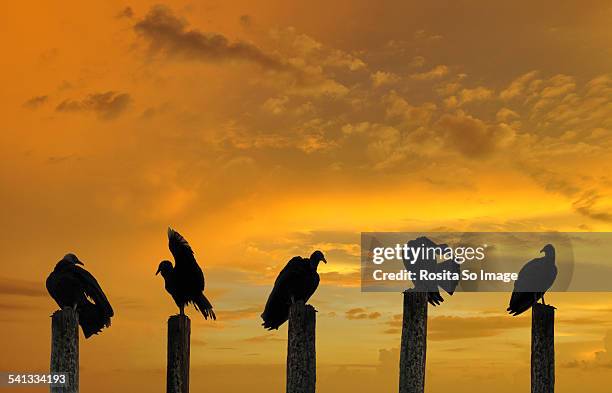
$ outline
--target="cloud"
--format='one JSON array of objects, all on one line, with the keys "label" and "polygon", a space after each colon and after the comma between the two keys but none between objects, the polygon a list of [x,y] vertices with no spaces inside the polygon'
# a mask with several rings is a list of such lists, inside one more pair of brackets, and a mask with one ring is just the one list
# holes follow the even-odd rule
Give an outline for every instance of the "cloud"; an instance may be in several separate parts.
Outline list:
[{"label": "cloud", "polygon": [[555,98],[566,94],[574,90],[576,86],[575,82],[573,77],[566,75],[559,74],[554,76],[550,78],[548,82],[549,86],[545,87],[540,93],[541,97],[546,99]]},{"label": "cloud", "polygon": [[[488,100],[493,97],[494,91],[488,88],[481,86],[473,88],[465,88],[459,91],[458,95],[445,98],[444,102],[447,108],[455,108],[471,102]],[[439,92],[447,91],[455,85],[459,85],[455,83],[456,84],[449,84],[445,87],[438,89]]]},{"label": "cloud", "polygon": [[472,89],[462,89],[459,94],[460,103],[463,104],[475,101],[479,101],[486,100],[492,97],[494,92],[490,89],[485,87],[480,86]]},{"label": "cloud", "polygon": [[[428,339],[434,341],[447,341],[496,336],[510,329],[527,328],[530,326],[530,319],[522,317],[520,318],[515,318],[499,315],[501,316],[488,316],[484,317],[476,316],[468,316],[464,317],[454,316],[438,316],[430,317],[428,321]],[[401,331],[402,323],[402,314],[396,314],[384,323],[388,328],[385,333],[392,334],[396,334]]]},{"label": "cloud", "polygon": [[217,311],[218,317],[219,315],[219,320],[226,321],[238,320],[249,319],[256,319],[261,314],[262,310],[260,306],[250,307],[241,309],[233,310],[221,310]]},{"label": "cloud", "polygon": [[415,56],[411,61],[409,64],[410,67],[416,67],[414,68],[422,67],[425,63],[426,59],[422,56]]},{"label": "cloud", "polygon": [[117,18],[127,18],[129,19],[133,17],[134,15],[133,9],[129,6],[127,6],[121,10],[117,15]]},{"label": "cloud", "polygon": [[516,112],[510,109],[504,107],[497,111],[496,115],[496,119],[501,122],[507,122],[513,119],[518,118],[521,116]]},{"label": "cloud", "polygon": [[424,103],[418,106],[412,105],[397,93],[392,91],[382,99],[386,105],[386,109],[385,113],[387,117],[399,117],[403,119],[405,125],[414,126],[423,126],[428,125],[437,109],[436,104],[429,102]]},{"label": "cloud", "polygon": [[392,73],[388,72],[381,71],[377,71],[370,75],[371,80],[374,87],[378,87],[391,84],[397,83],[400,79],[400,77]]},{"label": "cloud", "polygon": [[266,69],[280,71],[292,68],[280,59],[264,52],[259,48],[249,43],[239,41],[231,42],[223,35],[218,33],[205,33],[198,30],[188,28],[188,23],[175,15],[171,9],[162,5],[152,7],[143,19],[134,24],[134,30],[149,43],[149,49],[151,53],[164,55],[170,57],[190,60],[213,61],[241,60],[255,63]]},{"label": "cloud", "polygon": [[410,74],[410,77],[415,80],[430,80],[439,79],[445,76],[449,73],[449,68],[445,65],[439,65],[426,72]]},{"label": "cloud", "polygon": [[286,111],[286,105],[289,101],[289,97],[285,96],[281,96],[279,97],[272,97],[268,99],[263,103],[262,108],[266,111],[274,115],[278,115]]},{"label": "cloud", "polygon": [[562,364],[562,367],[567,368],[595,369],[603,368],[608,369],[612,369],[612,330],[608,330],[603,338],[603,350],[595,352],[593,358],[585,360],[574,360]]},{"label": "cloud", "polygon": [[48,96],[46,95],[43,95],[39,96],[35,96],[31,98],[24,102],[23,106],[30,109],[36,109],[38,108],[47,102],[48,102]]},{"label": "cloud", "polygon": [[360,271],[355,271],[350,273],[330,272],[324,272],[320,273],[321,281],[324,282],[328,285],[334,285],[344,287],[359,287],[361,284],[361,275]]},{"label": "cloud", "polygon": [[80,100],[72,100],[68,99],[63,101],[56,107],[56,111],[68,113],[73,112],[94,112],[100,118],[106,120],[114,119],[122,114],[128,107],[131,101],[130,95],[126,93],[120,93],[112,91],[101,93],[93,93]]},{"label": "cloud", "polygon": [[350,320],[360,320],[369,319],[371,320],[380,318],[382,314],[379,312],[369,312],[363,308],[354,308],[345,312],[345,317]]},{"label": "cloud", "polygon": [[520,76],[511,82],[509,86],[505,89],[500,92],[500,98],[504,100],[508,100],[516,97],[520,95],[524,92],[527,85],[538,73],[537,71],[531,71],[527,73]]},{"label": "cloud", "polygon": [[285,339],[281,338],[276,335],[272,333],[268,334],[257,336],[252,337],[244,339],[244,341],[251,343],[259,343],[275,341],[285,341]]},{"label": "cloud", "polygon": [[575,211],[587,217],[597,220],[607,222],[612,222],[612,212],[597,206],[603,196],[593,190],[590,190],[583,193],[572,205]]},{"label": "cloud", "polygon": [[39,309],[38,305],[35,305],[23,304],[23,302],[16,303],[0,302],[0,310],[3,310],[8,312],[12,312],[25,311]]},{"label": "cloud", "polygon": [[547,169],[536,167],[538,168],[530,168],[524,165],[523,170],[545,189],[550,192],[557,193],[568,197],[575,196],[580,189],[577,185],[565,176],[559,173]]},{"label": "cloud", "polygon": [[251,27],[253,23],[253,19],[250,15],[246,14],[244,14],[239,17],[239,21],[242,26],[246,28]]},{"label": "cloud", "polygon": [[516,132],[510,127],[504,123],[491,125],[479,119],[460,112],[454,115],[446,114],[441,117],[436,125],[443,131],[447,145],[468,157],[477,158],[488,156],[499,147],[507,144],[513,140]]},{"label": "cloud", "polygon": [[433,34],[423,29],[422,29],[415,31],[413,35],[414,39],[418,41],[438,41],[444,38],[443,37],[443,36],[439,34]]},{"label": "cloud", "polygon": [[16,295],[32,297],[37,297],[46,296],[47,294],[43,283],[27,281],[25,280],[15,279],[3,277],[0,277],[0,293],[4,295]]}]

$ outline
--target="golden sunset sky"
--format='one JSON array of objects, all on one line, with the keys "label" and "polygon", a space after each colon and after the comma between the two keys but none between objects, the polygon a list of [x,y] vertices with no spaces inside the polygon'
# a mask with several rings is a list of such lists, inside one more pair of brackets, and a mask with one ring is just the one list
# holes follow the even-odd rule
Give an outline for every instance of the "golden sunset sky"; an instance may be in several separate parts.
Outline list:
[{"label": "golden sunset sky", "polygon": [[[175,227],[191,244],[207,278],[206,292],[220,319],[206,322],[189,307],[192,320],[191,390],[195,392],[279,392],[285,387],[286,326],[272,334],[261,329],[259,316],[277,273],[291,257],[322,249],[330,263],[320,266],[321,286],[310,302],[318,309],[317,332],[318,388],[319,392],[397,392],[401,294],[361,293],[359,286],[359,237],[361,231],[612,231],[612,6],[609,1],[306,1],[44,1],[25,1],[3,3],[0,71],[0,184],[2,271],[0,275],[0,371],[48,371],[50,347],[50,314],[57,308],[44,289],[44,280],[64,253],[75,252],[98,279],[116,310],[111,328],[81,344],[81,392],[165,392],[166,319],[178,310],[154,273],[160,260],[168,258],[166,226]],[[529,388],[530,314],[514,318],[505,315],[509,294],[458,293],[430,312],[426,392],[526,392]],[[546,299],[558,308],[556,331],[557,392],[609,393],[612,374],[612,295],[601,293],[550,293]]]}]

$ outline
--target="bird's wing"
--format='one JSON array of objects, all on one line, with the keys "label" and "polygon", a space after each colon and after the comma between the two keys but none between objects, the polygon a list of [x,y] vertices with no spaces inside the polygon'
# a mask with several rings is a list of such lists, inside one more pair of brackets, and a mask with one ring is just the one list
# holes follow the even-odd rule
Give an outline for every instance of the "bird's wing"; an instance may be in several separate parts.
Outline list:
[{"label": "bird's wing", "polygon": [[273,288],[266,302],[264,310],[261,316],[264,322],[264,327],[268,329],[276,329],[287,320],[291,294],[291,290],[299,279],[304,267],[304,262],[302,258],[298,257],[293,257],[281,271],[277,277]]},{"label": "bird's wing", "polygon": [[275,287],[281,283],[285,283],[291,280],[299,275],[299,273],[303,271],[305,261],[303,257],[296,256],[291,259],[281,271],[277,277],[275,281]]},{"label": "bird's wing", "polygon": [[57,274],[55,271],[52,271],[46,280],[46,286],[47,290],[51,297],[55,300],[57,304],[61,307],[60,301],[58,297],[57,298],[58,283],[59,285]]},{"label": "bird's wing", "polygon": [[519,272],[509,304],[508,311],[514,315],[518,315],[525,311],[535,304],[539,298],[545,292],[551,287],[556,277],[557,269],[554,264],[550,264],[546,257],[536,258],[526,263]]},{"label": "bird's wing", "polygon": [[175,260],[175,265],[178,267],[187,264],[193,264],[197,265],[194,255],[194,253],[192,249],[184,237],[182,236],[176,231],[169,227],[168,230],[169,248]]},{"label": "bird's wing", "polygon": [[533,292],[513,292],[507,310],[509,313],[515,316],[520,314],[524,312],[534,305],[537,301],[539,297],[537,293]]},{"label": "bird's wing", "polygon": [[302,257],[293,257],[281,271],[277,277],[273,288],[267,302],[266,309],[268,308],[268,304],[281,303],[289,303],[291,293],[291,289],[299,278],[304,270],[303,261]]},{"label": "bird's wing", "polygon": [[305,297],[304,301],[307,302],[317,289],[320,282],[320,278],[318,273],[317,272],[313,272],[312,280],[307,282],[306,284],[305,291]]},{"label": "bird's wing", "polygon": [[94,276],[84,269],[76,265],[72,271],[79,280],[87,297],[93,300],[93,302],[103,310],[106,317],[112,317],[114,314],[113,310],[106,296]]},{"label": "bird's wing", "polygon": [[535,258],[524,265],[519,272],[518,277],[514,285],[514,292],[543,292],[548,289],[547,285],[549,280],[547,276],[549,276],[549,269],[543,258]]},{"label": "bird's wing", "polygon": [[[436,265],[436,269],[438,273],[442,273],[445,270],[453,273],[460,274],[460,266],[454,260],[450,259]],[[441,288],[450,295],[453,294],[460,280],[441,280],[437,282],[440,288]]]}]

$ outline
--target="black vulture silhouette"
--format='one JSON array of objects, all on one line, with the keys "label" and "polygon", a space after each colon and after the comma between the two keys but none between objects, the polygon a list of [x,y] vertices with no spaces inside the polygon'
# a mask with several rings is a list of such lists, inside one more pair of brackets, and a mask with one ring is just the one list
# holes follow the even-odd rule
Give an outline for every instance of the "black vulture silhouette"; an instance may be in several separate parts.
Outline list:
[{"label": "black vulture silhouette", "polygon": [[277,329],[288,320],[290,306],[296,301],[304,301],[305,304],[316,290],[319,284],[320,278],[317,272],[318,264],[322,261],[327,264],[327,262],[322,252],[317,250],[309,258],[305,258],[298,256],[292,258],[281,271],[278,276],[266,303],[265,308],[261,316],[263,320],[262,324],[267,330]]},{"label": "black vulture silhouette", "polygon": [[216,317],[212,305],[203,293],[205,285],[204,275],[194,256],[194,254],[188,242],[177,232],[171,228],[168,229],[169,248],[174,258],[175,262],[174,267],[169,260],[162,261],[159,265],[156,274],[161,274],[165,282],[165,288],[172,297],[179,308],[181,315],[184,315],[184,309],[185,305],[192,303],[196,309],[200,311],[205,319],[211,318],[216,321]]},{"label": "black vulture silhouette", "polygon": [[[413,263],[405,259],[403,260],[406,271],[413,272],[415,279],[413,280],[414,288],[407,291],[427,292],[428,296],[428,301],[431,305],[436,306],[443,302],[444,300],[440,293],[439,288],[441,288],[450,295],[452,296],[458,284],[459,280],[420,280],[420,271],[424,270],[430,273],[441,273],[445,271],[458,274],[460,273],[460,266],[452,258],[439,263],[433,254],[429,259],[426,255],[422,255]],[[437,244],[425,236],[407,242],[408,247],[413,248],[425,247],[426,248],[438,248],[443,251],[448,248],[448,244]]]},{"label": "black vulture silhouette", "polygon": [[546,304],[544,299],[544,295],[547,290],[551,288],[557,276],[557,268],[555,264],[555,249],[552,244],[548,244],[539,251],[544,253],[543,257],[534,259],[526,263],[520,271],[517,279],[514,284],[514,289],[507,310],[511,315],[515,316],[524,312],[537,303],[539,299],[542,299],[542,304]]},{"label": "black vulture silhouette", "polygon": [[86,270],[77,265],[84,265],[74,254],[68,253],[57,264],[46,280],[46,287],[51,296],[61,308],[72,307],[77,311],[80,325],[86,338],[98,333],[105,327],[109,327],[114,313],[109,301],[95,278]]}]

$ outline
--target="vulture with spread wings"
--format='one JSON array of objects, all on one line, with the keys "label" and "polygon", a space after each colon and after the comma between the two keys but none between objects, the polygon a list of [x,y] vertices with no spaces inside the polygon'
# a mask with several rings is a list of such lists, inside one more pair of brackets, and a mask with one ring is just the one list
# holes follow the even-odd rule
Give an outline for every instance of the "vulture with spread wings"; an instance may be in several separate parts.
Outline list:
[{"label": "vulture with spread wings", "polygon": [[[413,281],[414,287],[410,291],[427,292],[428,296],[428,301],[431,305],[436,306],[443,302],[444,298],[441,296],[439,288],[441,288],[450,295],[452,296],[458,284],[459,280],[420,280],[421,271],[425,271],[428,273],[441,273],[445,271],[458,274],[460,273],[460,266],[456,263],[454,259],[449,259],[442,262],[438,263],[434,254],[429,258],[422,256],[415,261],[403,260],[406,270],[413,273],[415,277]],[[437,244],[425,236],[407,242],[408,247],[415,248],[423,247],[440,249],[443,251],[449,247],[445,244]]]},{"label": "vulture with spread wings", "polygon": [[507,310],[511,315],[515,316],[524,312],[537,303],[539,299],[542,299],[542,304],[546,304],[544,298],[545,292],[552,287],[557,275],[557,268],[555,264],[555,249],[552,244],[547,244],[540,252],[544,253],[544,257],[536,258],[526,263],[520,271],[514,285],[514,289]]},{"label": "vulture with spread wings", "polygon": [[203,315],[205,319],[211,318],[216,321],[216,317],[212,305],[203,293],[205,285],[204,275],[194,256],[194,253],[186,240],[177,232],[171,228],[168,228],[169,248],[175,260],[174,267],[168,259],[163,261],[159,264],[156,275],[160,273],[164,279],[165,283],[165,288],[172,297],[179,308],[181,315],[184,315],[184,309],[185,305],[192,303]]},{"label": "vulture with spread wings", "polygon": [[311,254],[310,258],[303,258],[299,256],[293,257],[282,270],[279,274],[265,306],[265,308],[261,316],[263,320],[262,324],[267,330],[277,329],[288,319],[290,306],[296,301],[302,301],[307,302],[317,289],[320,279],[317,272],[318,264],[322,261],[327,264],[327,262],[322,252],[317,250]]},{"label": "vulture with spread wings", "polygon": [[109,301],[95,278],[86,270],[77,265],[84,265],[74,254],[68,253],[57,264],[46,280],[46,287],[51,296],[61,308],[72,307],[77,311],[80,325],[86,338],[98,333],[105,327],[109,327],[114,313]]}]

